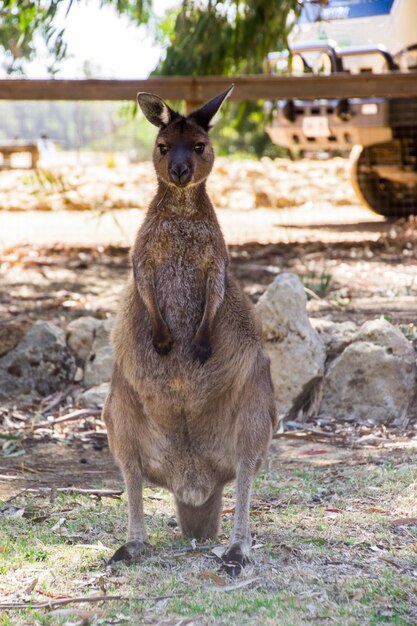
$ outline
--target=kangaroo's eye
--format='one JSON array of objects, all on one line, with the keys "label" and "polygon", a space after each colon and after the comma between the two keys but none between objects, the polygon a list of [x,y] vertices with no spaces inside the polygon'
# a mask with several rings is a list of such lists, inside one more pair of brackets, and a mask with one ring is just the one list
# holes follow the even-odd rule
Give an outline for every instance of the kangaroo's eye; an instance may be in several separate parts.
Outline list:
[{"label": "kangaroo's eye", "polygon": [[203,143],[197,143],[194,148],[195,152],[199,154],[202,154],[205,148],[205,144]]},{"label": "kangaroo's eye", "polygon": [[164,155],[168,152],[168,148],[165,144],[161,144],[161,143],[157,145],[158,150],[159,148],[160,154]]}]

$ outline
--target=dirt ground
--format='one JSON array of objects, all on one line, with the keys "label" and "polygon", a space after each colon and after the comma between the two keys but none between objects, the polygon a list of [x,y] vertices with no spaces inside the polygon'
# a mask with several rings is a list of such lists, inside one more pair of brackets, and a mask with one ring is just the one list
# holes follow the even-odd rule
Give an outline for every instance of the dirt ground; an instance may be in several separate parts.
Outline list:
[{"label": "dirt ground", "polygon": [[[398,324],[408,325],[415,322],[417,307],[417,221],[387,222],[357,202],[350,183],[348,161],[343,159],[292,162],[284,159],[255,161],[229,161],[220,158],[210,179],[210,191],[230,250],[232,269],[255,302],[279,271],[296,271],[310,291],[309,312],[312,317],[328,317],[336,321],[350,319],[358,322],[384,315]],[[76,168],[40,175],[0,172],[0,320],[12,316],[55,319],[58,323],[86,313],[104,317],[113,314],[128,270],[128,249],[144,216],[144,209],[156,184],[151,165],[147,163],[113,170],[102,167]],[[136,199],[136,208],[124,208]]]},{"label": "dirt ground", "polygon": [[[241,232],[236,237],[240,243],[229,243],[232,270],[255,302],[276,275],[283,271],[296,272],[310,291],[308,307],[311,317],[327,317],[336,321],[350,319],[358,322],[384,315],[397,324],[413,324],[416,318],[417,304],[416,224],[412,220],[405,223],[387,224],[376,221],[345,223],[341,214],[339,223],[330,226],[323,224],[312,225],[305,216],[306,224],[297,226],[297,239],[267,242],[271,222],[262,222],[262,212],[241,215],[233,212],[233,230],[239,232],[241,219],[244,224],[243,229],[247,228],[246,222],[250,219],[254,228],[262,229],[264,242],[253,241],[251,237]],[[59,242],[52,245],[17,245],[8,247],[1,252],[0,320],[18,316],[34,319],[55,319],[58,323],[85,314],[103,317],[113,314],[129,268],[128,247],[120,245],[75,246]],[[329,231],[338,236],[336,240],[326,238]],[[287,228],[295,229],[292,221]],[[220,221],[226,217],[222,211]],[[57,218],[52,214],[46,214],[51,218]],[[281,219],[279,212],[275,219]]]},{"label": "dirt ground", "polygon": [[[166,557],[151,556],[143,565],[109,574],[101,560],[124,539],[127,504],[116,497],[123,484],[108,451],[104,426],[98,415],[87,415],[56,427],[52,421],[77,410],[70,392],[51,411],[44,410],[59,397],[46,399],[42,405],[29,407],[0,407],[0,529],[0,603],[36,603],[89,594],[122,594],[127,600],[88,606],[83,617],[78,607],[73,614],[49,615],[33,608],[3,613],[0,625],[69,623],[252,624],[417,624],[417,587],[415,462],[416,432],[412,425],[406,433],[347,424],[311,422],[293,426],[274,440],[267,465],[256,482],[252,515],[258,547],[241,589],[218,576],[218,561],[203,545],[193,554],[168,523],[175,512],[168,495],[149,487],[144,498],[153,542]],[[244,211],[222,208],[218,213],[229,247],[232,269],[255,303],[279,271],[297,272],[307,289],[309,316],[358,323],[384,315],[417,344],[417,221],[387,223],[358,204],[346,191],[335,205],[321,199],[319,183],[311,192],[311,201],[296,201],[294,206],[248,208]],[[65,328],[68,321],[82,315],[112,317],[129,268],[128,247],[143,216],[143,209],[120,209],[107,211],[0,211],[0,335],[8,320],[18,320],[24,325],[39,319],[49,319]],[[233,490],[226,491],[223,544],[230,530]],[[115,501],[93,495],[96,489],[115,490]],[[87,545],[83,552],[75,554],[77,544]],[[90,494],[70,490],[88,489]]]}]

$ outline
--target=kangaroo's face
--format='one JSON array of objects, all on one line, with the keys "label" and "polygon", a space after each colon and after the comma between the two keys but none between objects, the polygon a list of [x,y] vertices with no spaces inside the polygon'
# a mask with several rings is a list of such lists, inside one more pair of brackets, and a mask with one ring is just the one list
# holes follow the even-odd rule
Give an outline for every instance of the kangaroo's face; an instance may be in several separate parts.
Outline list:
[{"label": "kangaroo's face", "polygon": [[206,179],[212,169],[214,154],[208,132],[213,123],[213,119],[224,101],[231,92],[233,85],[227,91],[217,96],[202,107],[185,117],[174,111],[160,98],[154,94],[138,93],[138,102],[148,120],[160,129],[156,139],[153,156],[154,164],[158,178],[168,184],[183,188],[189,185],[197,184]]},{"label": "kangaroo's face", "polygon": [[161,129],[157,137],[153,155],[153,160],[158,177],[167,183],[182,187],[192,184],[198,183],[207,178],[211,170],[214,159],[213,150],[208,133],[194,121],[181,118],[174,121],[165,128]]}]

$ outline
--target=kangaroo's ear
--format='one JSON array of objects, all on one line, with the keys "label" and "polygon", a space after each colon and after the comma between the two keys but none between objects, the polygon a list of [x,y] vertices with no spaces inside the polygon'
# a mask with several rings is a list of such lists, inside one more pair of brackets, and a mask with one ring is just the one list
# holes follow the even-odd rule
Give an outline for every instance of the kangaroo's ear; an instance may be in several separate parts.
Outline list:
[{"label": "kangaroo's ear", "polygon": [[232,84],[226,91],[216,96],[200,108],[189,115],[188,118],[195,121],[203,128],[207,131],[214,125],[217,120],[216,114],[218,113],[225,100],[230,96],[234,88],[234,84]]},{"label": "kangaroo's ear", "polygon": [[143,92],[139,92],[137,96],[138,103],[141,108],[143,113],[148,120],[151,123],[159,128],[164,128],[180,115],[172,110],[165,102],[162,98],[154,94]]}]

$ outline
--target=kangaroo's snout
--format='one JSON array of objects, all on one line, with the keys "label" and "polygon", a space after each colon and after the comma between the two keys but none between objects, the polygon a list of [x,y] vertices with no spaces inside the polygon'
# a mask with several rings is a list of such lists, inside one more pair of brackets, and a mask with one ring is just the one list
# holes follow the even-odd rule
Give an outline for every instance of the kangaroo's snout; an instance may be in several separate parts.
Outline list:
[{"label": "kangaroo's snout", "polygon": [[183,186],[190,182],[192,175],[192,168],[187,165],[188,164],[181,162],[183,163],[175,163],[170,165],[169,170],[169,176],[171,181],[176,185]]}]

